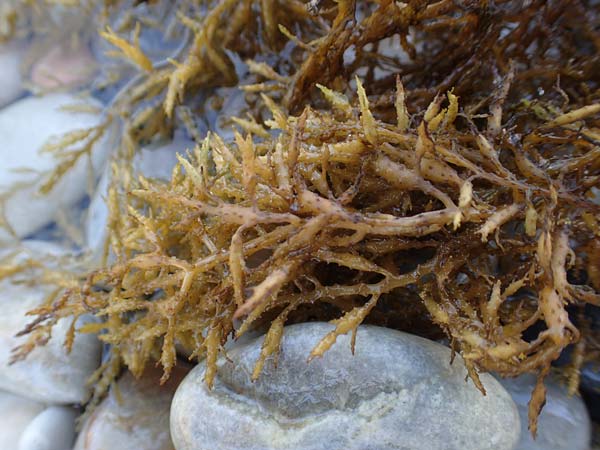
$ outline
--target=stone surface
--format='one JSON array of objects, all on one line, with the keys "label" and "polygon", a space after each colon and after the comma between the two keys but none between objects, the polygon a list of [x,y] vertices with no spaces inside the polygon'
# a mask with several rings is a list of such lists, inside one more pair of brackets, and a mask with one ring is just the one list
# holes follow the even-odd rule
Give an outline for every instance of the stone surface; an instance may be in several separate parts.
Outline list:
[{"label": "stone surface", "polygon": [[0,108],[5,106],[19,97],[23,92],[22,80],[20,72],[20,67],[24,52],[24,45],[20,43],[11,43],[7,44],[0,44]]},{"label": "stone surface", "polygon": [[230,350],[218,363],[218,372],[213,390],[208,390],[203,380],[205,371],[204,364],[197,365],[184,380],[176,392],[171,409],[171,434],[177,450],[262,449],[310,450],[325,449],[378,450],[397,449],[459,450],[512,449],[518,440],[520,427],[517,409],[507,392],[490,375],[481,376],[487,391],[485,398],[465,377],[466,371],[459,358],[450,366],[450,349],[431,341],[385,328],[362,326],[358,329],[355,356],[350,353],[350,336],[344,336],[321,358],[306,362],[311,349],[333,326],[323,323],[308,323],[286,327],[277,367],[272,359],[268,360],[262,376],[252,384],[250,378],[263,338]]},{"label": "stone surface", "polygon": [[[64,106],[83,103],[93,106],[101,106],[91,99],[84,101],[71,95],[55,93],[40,97],[30,97],[19,101],[0,111],[0,135],[3,141],[0,150],[0,195],[6,195],[14,185],[20,185],[19,189],[12,193],[4,205],[6,218],[18,237],[25,237],[53,221],[62,207],[70,207],[85,196],[90,171],[89,160],[83,156],[48,195],[40,196],[36,193],[41,185],[40,174],[51,170],[56,167],[57,161],[50,153],[39,154],[39,150],[50,137],[60,136],[66,133],[95,126],[100,123],[100,115],[68,112],[59,109]],[[98,141],[92,156],[92,164],[95,172],[102,168],[106,160],[109,149],[109,138]],[[8,233],[4,230],[0,230],[0,242],[10,240]]]},{"label": "stone surface", "polygon": [[43,90],[66,88],[73,88],[81,86],[90,81],[97,68],[91,52],[87,47],[72,48],[67,44],[62,44],[52,48],[32,65],[30,77],[33,85]]},{"label": "stone surface", "polygon": [[[185,140],[177,140],[166,144],[162,144],[145,147],[136,155],[133,162],[135,171],[149,178],[155,178],[163,180],[170,179],[172,169],[177,163],[176,153],[182,154],[188,149],[193,149],[193,142]],[[86,245],[93,253],[101,255],[107,234],[108,209],[106,201],[110,176],[110,168],[107,168],[100,180],[88,210],[88,217],[86,223]]]},{"label": "stone surface", "polygon": [[0,391],[0,449],[7,450],[14,450],[23,432],[39,413],[43,411],[45,407],[43,404],[15,395],[6,392]]},{"label": "stone surface", "polygon": [[118,396],[113,388],[108,396],[98,407],[86,421],[77,439],[74,450],[174,450],[169,433],[169,413],[172,398],[176,388],[188,369],[179,368],[174,370],[168,382],[160,387],[159,380],[162,372],[156,369],[147,369],[145,375],[139,380],[135,380],[130,373],[126,374],[117,382]]},{"label": "stone surface", "polygon": [[[2,280],[0,284],[0,363],[0,389],[43,402],[52,403],[77,403],[84,400],[88,390],[84,383],[99,365],[101,348],[100,343],[94,335],[77,335],[71,353],[67,355],[64,345],[64,340],[71,322],[68,318],[59,322],[53,330],[52,338],[46,345],[33,350],[26,359],[9,364],[12,349],[26,341],[26,337],[14,336],[34,319],[30,316],[25,316],[26,312],[40,305],[50,293],[49,289],[26,283],[13,283],[9,280]],[[46,243],[33,241],[26,244],[39,260],[43,254],[60,255],[63,250],[59,247]],[[59,260],[55,263],[62,265],[66,263]]]},{"label": "stone surface", "polygon": [[[76,104],[83,104],[99,107],[98,103],[89,99],[85,101],[70,95],[57,93],[39,97],[27,97],[0,111],[0,134],[2,141],[0,148],[0,195],[6,195],[15,185],[20,187],[8,197],[5,206],[5,213],[7,221],[19,237],[25,237],[52,222],[63,207],[70,207],[84,197],[90,172],[89,160],[84,157],[79,160],[47,195],[41,196],[37,194],[41,182],[40,175],[55,168],[58,161],[52,154],[39,152],[40,148],[52,137],[56,139],[69,132],[92,127],[100,124],[100,117],[96,114],[73,113],[61,110],[61,107]],[[109,150],[108,139],[101,139],[94,148],[92,162],[94,172],[98,172],[106,160]],[[3,229],[0,233],[0,242],[11,239]]]},{"label": "stone surface", "polygon": [[71,450],[75,435],[75,421],[77,416],[77,412],[73,407],[59,406],[50,406],[33,419],[24,431],[19,440],[18,450]]},{"label": "stone surface", "polygon": [[[591,362],[584,365],[581,370],[581,380],[580,389],[583,399],[585,402],[592,421],[600,424],[600,367],[597,363]],[[600,432],[600,425],[596,428]],[[597,438],[600,442],[600,433]]]},{"label": "stone surface", "polygon": [[592,201],[597,204],[600,205],[600,189],[596,188],[597,187],[592,187],[591,189],[592,195],[593,193]]},{"label": "stone surface", "polygon": [[531,436],[528,429],[528,403],[536,381],[535,376],[531,375],[523,375],[514,379],[504,379],[500,381],[513,398],[518,407],[521,419],[521,438],[516,450],[589,450],[591,440],[591,424],[584,402],[577,396],[568,396],[565,388],[550,377],[544,382],[547,389],[546,403],[538,420],[538,432],[535,441]]},{"label": "stone surface", "polygon": [[581,383],[582,387],[586,389],[591,391],[600,393],[600,365],[597,363],[587,363],[582,367],[581,372]]},{"label": "stone surface", "polygon": [[[140,47],[146,56],[155,64],[165,61],[169,58],[174,58],[178,49],[181,49],[183,37],[176,28],[171,26],[173,22],[177,20],[176,11],[171,2],[137,2],[128,8],[128,20],[137,21],[143,21],[143,18],[151,17],[160,22],[168,31],[151,27],[141,27],[139,38]],[[95,34],[92,41],[92,49],[95,59],[101,63],[103,67],[108,66],[118,60],[113,55],[115,47],[106,40]],[[115,9],[110,17],[107,17],[107,24],[114,30],[119,29],[125,21],[122,12]]]}]

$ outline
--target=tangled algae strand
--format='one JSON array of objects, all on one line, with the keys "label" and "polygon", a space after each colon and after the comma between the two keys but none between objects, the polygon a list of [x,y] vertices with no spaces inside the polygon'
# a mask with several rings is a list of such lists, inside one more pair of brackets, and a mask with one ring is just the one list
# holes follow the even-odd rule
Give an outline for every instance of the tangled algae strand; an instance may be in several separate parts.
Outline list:
[{"label": "tangled algae strand", "polygon": [[[139,202],[129,210],[133,220],[122,244],[132,257],[90,274],[84,286],[70,291],[59,305],[44,312],[54,318],[93,311],[104,319],[83,331],[104,331],[100,336],[134,373],[140,372],[158,346],[166,377],[175,363],[177,342],[193,351],[194,356],[207,356],[209,368],[207,382],[210,386],[219,349],[234,328],[234,319],[241,319],[238,337],[260,321],[270,323],[258,368],[278,347],[284,324],[307,309],[339,312],[336,329],[316,346],[310,357],[322,355],[340,334],[355,330],[383,296],[399,296],[404,288],[416,289],[432,320],[447,333],[464,358],[476,383],[476,369],[493,370],[505,376],[539,369],[543,374],[566,346],[580,338],[566,311],[567,302],[599,303],[600,297],[587,286],[569,283],[566,270],[569,264],[590,264],[591,255],[577,250],[589,245],[597,232],[583,216],[597,216],[598,206],[585,198],[589,187],[572,187],[567,172],[560,181],[547,178],[545,185],[532,178],[529,165],[519,166],[511,136],[494,147],[477,130],[458,131],[450,104],[435,131],[431,123],[440,113],[409,120],[415,124],[400,132],[398,124],[379,121],[371,113],[365,92],[358,79],[359,107],[345,102],[339,94],[333,97],[331,113],[307,107],[300,116],[286,116],[274,104],[270,126],[281,131],[277,137],[260,141],[236,132],[234,145],[228,145],[215,136],[209,136],[180,162],[169,185],[142,179],[142,188],[131,192]],[[523,141],[549,129],[564,142],[570,134],[561,124],[568,114],[584,121],[587,111],[575,110],[540,123],[523,137]],[[417,264],[411,261],[411,249],[431,248],[431,257]],[[522,334],[542,319],[546,327],[535,339],[525,340]],[[567,165],[580,158],[588,158],[585,152],[562,161]],[[330,277],[323,278],[324,266],[335,267]],[[573,149],[594,145],[569,141]]]},{"label": "tangled algae strand", "polygon": [[[212,386],[217,359],[227,339],[258,328],[268,333],[252,377],[258,377],[266,358],[277,355],[285,324],[310,320],[332,320],[337,327],[314,348],[309,358],[322,356],[341,334],[354,333],[362,322],[391,326],[429,337],[447,336],[454,350],[463,356],[473,382],[483,391],[477,372],[491,370],[508,377],[534,371],[539,377],[530,402],[530,427],[533,434],[545,396],[543,379],[566,346],[577,344],[572,366],[565,371],[576,386],[579,366],[597,354],[598,331],[587,325],[586,310],[600,305],[599,189],[600,185],[598,54],[600,39],[594,24],[600,16],[595,2],[577,1],[364,1],[222,1],[176,2],[178,25],[186,39],[168,63],[155,63],[138,44],[139,25],[133,20],[120,29],[101,27],[106,38],[132,59],[128,67],[137,74],[107,109],[107,115],[121,124],[120,152],[113,165],[115,176],[109,195],[112,262],[90,272],[35,312],[39,317],[28,330],[37,342],[60,318],[95,313],[100,322],[85,325],[79,332],[97,332],[111,352],[95,378],[95,402],[123,365],[139,376],[146,364],[159,360],[166,380],[177,361],[177,350],[207,360],[207,384]],[[186,129],[197,144],[180,158],[169,183],[131,176],[130,158],[142,144],[179,128]],[[249,72],[241,86],[246,104],[231,121],[237,128],[231,142],[213,133],[202,136],[195,121],[212,101],[215,88],[240,84],[236,66],[241,60]],[[134,39],[122,37],[128,26]],[[107,12],[120,2],[107,2]]]}]

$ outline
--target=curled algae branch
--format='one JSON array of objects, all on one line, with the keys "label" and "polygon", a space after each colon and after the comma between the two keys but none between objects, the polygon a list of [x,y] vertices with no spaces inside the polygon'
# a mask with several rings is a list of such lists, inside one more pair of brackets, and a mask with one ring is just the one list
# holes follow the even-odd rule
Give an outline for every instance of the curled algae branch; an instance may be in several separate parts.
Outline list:
[{"label": "curled algae branch", "polygon": [[112,44],[120,49],[125,57],[133,61],[145,71],[150,72],[154,69],[151,61],[140,48],[139,40],[140,26],[139,21],[136,25],[133,45],[126,40],[116,35],[109,26],[105,32],[100,32],[100,36],[102,37]]},{"label": "curled algae branch", "polygon": [[[553,362],[570,343],[585,342],[581,349],[591,349],[599,331],[580,326],[568,313],[586,304],[600,306],[598,190],[600,186],[598,36],[592,22],[600,16],[597,8],[585,1],[517,2],[330,1],[303,2],[223,1],[176,2],[174,27],[186,38],[169,59],[158,64],[140,42],[118,45],[136,64],[137,71],[105,112],[121,125],[120,155],[114,162],[115,179],[109,193],[111,214],[109,243],[116,261],[90,272],[55,302],[37,310],[40,319],[31,329],[45,329],[60,318],[93,312],[100,322],[86,325],[82,332],[101,332],[99,338],[111,346],[111,358],[97,374],[96,401],[122,364],[138,376],[148,363],[161,362],[166,380],[177,361],[177,349],[207,361],[207,385],[213,385],[218,355],[227,339],[257,328],[268,333],[252,376],[257,379],[267,358],[277,356],[285,324],[311,320],[333,320],[336,326],[306,357],[321,357],[341,334],[353,332],[365,321],[433,337],[445,334],[464,358],[473,382],[483,391],[477,372],[494,371],[506,377],[534,371],[539,377],[530,405],[530,427],[533,433],[544,398],[543,380]],[[168,184],[131,176],[131,157],[142,143],[171,136],[176,129],[185,129],[197,142],[179,161]],[[195,121],[221,100],[215,89],[238,85],[242,89],[244,104],[227,119],[238,128],[231,139],[200,131]],[[151,21],[130,20],[127,31]]]}]

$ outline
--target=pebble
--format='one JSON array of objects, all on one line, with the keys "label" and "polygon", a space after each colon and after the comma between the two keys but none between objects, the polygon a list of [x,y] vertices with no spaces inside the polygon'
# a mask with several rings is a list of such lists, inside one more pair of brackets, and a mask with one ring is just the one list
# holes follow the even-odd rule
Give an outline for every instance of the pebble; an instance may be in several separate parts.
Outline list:
[{"label": "pebble", "polygon": [[[184,154],[187,149],[193,149],[194,143],[187,140],[176,140],[167,144],[157,144],[143,148],[136,154],[133,164],[135,171],[147,177],[166,181],[170,179],[172,169],[177,163],[176,153]],[[104,243],[107,237],[108,207],[106,201],[111,174],[109,166],[102,176],[90,203],[87,220],[85,226],[86,244],[96,257],[102,254]]]},{"label": "pebble", "polygon": [[528,403],[536,382],[535,375],[526,374],[512,379],[500,379],[500,381],[510,394],[517,405],[521,419],[521,438],[516,450],[589,450],[591,440],[591,423],[584,403],[579,396],[568,396],[565,387],[552,378],[546,378],[545,385],[547,390],[546,397],[546,403],[538,419],[538,430],[536,440],[533,439],[528,429]]},{"label": "pebble", "polygon": [[[29,97],[19,101],[0,111],[0,135],[3,141],[0,150],[0,196],[6,196],[14,185],[22,185],[6,201],[4,210],[6,219],[18,237],[25,237],[44,227],[55,219],[62,207],[70,207],[84,197],[90,173],[88,159],[84,157],[78,161],[48,195],[42,196],[37,194],[41,182],[39,174],[54,169],[58,163],[52,154],[45,153],[40,155],[39,150],[51,136],[60,136],[65,133],[98,125],[100,121],[99,114],[73,113],[64,111],[59,108],[69,105],[82,104],[99,107],[100,104],[90,99],[83,100],[67,94],[57,93],[39,97]],[[109,151],[108,139],[103,138],[96,145],[92,157],[94,172],[103,167]],[[11,236],[3,228],[0,232],[0,243],[11,240]]]},{"label": "pebble", "polygon": [[[183,37],[181,33],[173,33],[174,29],[181,28],[172,26],[173,22],[178,20],[170,2],[140,2],[130,6],[127,17],[116,8],[111,16],[106,17],[108,25],[114,30],[122,28],[125,23],[134,23],[138,21],[144,22],[149,16],[162,23],[161,30],[151,26],[142,26],[138,38],[141,50],[155,65],[174,57],[176,51],[181,48]],[[92,38],[92,49],[95,58],[103,67],[110,66],[123,58],[113,56],[116,47],[97,35]],[[170,29],[166,33],[165,29]]]},{"label": "pebble", "polygon": [[22,434],[35,417],[44,410],[45,406],[41,403],[25,398],[6,392],[0,391],[0,449],[7,450],[13,450],[18,442]]},{"label": "pebble", "polygon": [[596,188],[597,187],[592,187],[590,190],[592,194],[592,203],[593,201],[596,205],[600,205],[600,189]]},{"label": "pebble", "polygon": [[596,362],[585,363],[581,370],[581,384],[582,388],[595,392],[600,392],[600,365]]},{"label": "pebble", "polygon": [[169,433],[169,414],[172,398],[177,386],[188,370],[183,368],[176,368],[168,382],[161,386],[159,382],[162,372],[153,368],[147,370],[138,381],[128,372],[117,382],[117,390],[112,389],[107,397],[85,422],[76,442],[74,450],[174,450]]},{"label": "pebble", "polygon": [[50,406],[33,419],[24,431],[19,440],[18,450],[71,450],[75,436],[75,421],[77,416],[77,412],[73,407],[59,406]]},{"label": "pebble", "polygon": [[[64,319],[58,322],[53,330],[52,337],[46,345],[34,349],[25,359],[9,364],[13,349],[27,340],[27,336],[19,337],[14,336],[33,320],[33,316],[25,316],[26,312],[40,305],[50,293],[49,288],[23,283],[16,284],[7,279],[0,281],[0,306],[2,313],[0,317],[0,389],[42,402],[59,404],[79,403],[85,400],[88,393],[87,380],[100,364],[101,344],[94,335],[77,335],[71,353],[67,354],[64,345],[65,337],[71,323],[71,319]],[[50,253],[57,255],[64,251],[59,247],[46,242],[27,242],[29,250],[35,252],[36,258],[42,258],[42,255]]]},{"label": "pebble", "polygon": [[7,44],[0,44],[0,108],[5,106],[17,99],[24,91],[20,69],[21,62],[24,54],[24,44],[20,43],[12,42]]},{"label": "pebble", "polygon": [[581,370],[581,379],[580,390],[584,400],[588,408],[588,411],[593,421],[600,424],[600,368],[597,362],[591,362],[586,364],[585,364]]},{"label": "pebble", "polygon": [[204,382],[205,364],[198,364],[177,388],[171,409],[171,434],[176,450],[260,450],[276,449],[297,450],[344,449],[353,450],[426,449],[460,450],[513,449],[519,437],[520,427],[518,412],[510,396],[494,378],[484,373],[481,379],[488,393],[485,397],[465,377],[466,371],[459,357],[450,365],[450,349],[432,341],[390,329],[364,325],[358,328],[355,356],[350,351],[350,336],[341,336],[324,357],[307,362],[311,349],[334,327],[324,323],[307,323],[286,327],[277,366],[273,358],[269,359],[260,378],[252,383],[249,377],[260,352],[263,337],[228,351],[227,358],[220,358],[213,390],[208,390]]},{"label": "pebble", "polygon": [[88,47],[82,46],[78,48],[72,48],[64,44],[53,47],[46,53],[32,66],[30,75],[32,83],[38,88],[42,90],[46,90],[68,88],[75,88],[83,85],[90,81],[96,70],[96,64],[92,54]]}]

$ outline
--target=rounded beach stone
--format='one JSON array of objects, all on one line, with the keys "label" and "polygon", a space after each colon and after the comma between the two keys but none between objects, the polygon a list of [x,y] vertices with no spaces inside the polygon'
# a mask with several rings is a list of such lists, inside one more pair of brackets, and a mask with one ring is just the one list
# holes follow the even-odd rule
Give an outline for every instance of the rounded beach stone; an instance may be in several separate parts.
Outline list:
[{"label": "rounded beach stone", "polygon": [[24,431],[37,415],[44,410],[45,406],[41,403],[6,392],[0,391],[0,449],[14,449],[21,436]]},{"label": "rounded beach stone", "polygon": [[350,351],[350,336],[341,336],[323,357],[306,362],[311,350],[334,327],[325,323],[307,323],[286,327],[277,366],[273,358],[268,359],[263,374],[253,383],[250,377],[264,337],[229,350],[226,358],[220,359],[213,389],[208,391],[204,381],[205,364],[196,366],[177,389],[171,409],[171,433],[176,450],[262,450],[275,449],[298,450],[340,449],[361,450],[422,449],[458,450],[513,449],[519,437],[520,427],[517,409],[509,395],[493,377],[486,375],[480,377],[488,393],[485,397],[465,377],[466,371],[459,357],[450,365],[450,349],[419,337],[380,327],[362,326],[358,328],[355,356]]},{"label": "rounded beach stone", "polygon": [[71,450],[75,435],[75,421],[77,416],[77,412],[74,408],[65,406],[50,406],[33,419],[24,431],[19,440],[18,450]]},{"label": "rounded beach stone", "polygon": [[513,379],[504,379],[500,380],[502,384],[512,396],[519,410],[521,421],[521,438],[516,450],[589,450],[591,440],[591,423],[584,403],[579,396],[569,396],[565,387],[552,378],[546,378],[545,385],[547,390],[546,397],[546,403],[538,419],[538,430],[536,440],[533,439],[528,429],[528,404],[537,379],[534,375],[527,374]]},{"label": "rounded beach stone", "polygon": [[[19,337],[15,335],[35,318],[25,315],[28,311],[40,305],[50,293],[51,289],[30,284],[22,283],[17,284],[5,279],[0,282],[0,365],[0,388],[7,391],[42,402],[59,404],[68,403],[79,403],[85,400],[89,389],[86,385],[87,380],[100,364],[101,346],[96,336],[77,334],[71,352],[67,354],[64,344],[65,338],[71,323],[71,319],[64,319],[58,322],[52,333],[52,337],[46,345],[35,348],[25,359],[9,364],[14,348],[26,342],[27,336]],[[35,252],[35,256],[39,259],[48,254],[59,255],[65,250],[57,246],[42,242],[31,241],[26,243],[30,251]],[[85,320],[91,320],[82,318],[78,326]],[[67,263],[59,260],[61,265]]]},{"label": "rounded beach stone", "polygon": [[0,44],[0,107],[3,107],[18,98],[23,92],[22,80],[20,72],[20,67],[24,52],[24,44],[15,42],[4,44]]},{"label": "rounded beach stone", "polygon": [[[0,135],[3,141],[0,150],[0,195],[4,196],[11,192],[4,206],[5,218],[18,237],[25,237],[53,221],[62,208],[69,208],[85,196],[90,172],[89,160],[85,157],[80,158],[55,187],[45,197],[37,194],[42,182],[39,175],[55,168],[59,161],[51,154],[38,152],[50,137],[59,138],[66,133],[99,125],[101,119],[99,114],[66,112],[60,108],[67,106],[84,104],[88,106],[100,107],[99,103],[90,99],[83,100],[67,94],[57,93],[39,97],[29,97],[19,101],[0,111]],[[103,168],[109,149],[107,137],[96,143],[92,156],[92,165],[95,173]],[[0,230],[0,242],[10,240],[10,236],[6,231]]]},{"label": "rounded beach stone", "polygon": [[169,433],[169,414],[171,402],[176,388],[188,369],[178,367],[172,372],[171,377],[162,387],[159,381],[163,371],[155,369],[148,369],[138,381],[128,372],[117,383],[118,395],[113,388],[108,395],[85,422],[73,450],[104,450],[108,449],[129,450],[174,450]]},{"label": "rounded beach stone", "polygon": [[90,81],[97,69],[97,65],[90,50],[87,46],[81,46],[78,48],[73,48],[67,44],[62,44],[52,48],[33,64],[30,75],[33,85],[43,90],[47,90],[63,88],[72,88],[81,86]]}]

